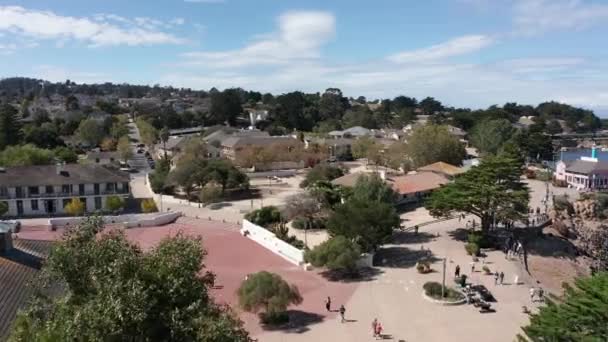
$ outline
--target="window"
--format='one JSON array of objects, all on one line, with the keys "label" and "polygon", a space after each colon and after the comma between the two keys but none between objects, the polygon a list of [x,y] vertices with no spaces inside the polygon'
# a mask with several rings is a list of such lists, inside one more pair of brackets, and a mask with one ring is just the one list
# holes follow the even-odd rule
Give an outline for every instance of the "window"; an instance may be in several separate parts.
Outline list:
[{"label": "window", "polygon": [[94,194],[97,195],[100,193],[100,184],[96,183],[94,185]]},{"label": "window", "polygon": [[54,187],[51,185],[47,185],[45,188],[45,192],[48,194],[50,194],[54,193]]},{"label": "window", "polygon": [[80,198],[80,200],[83,204],[84,206],[84,210],[85,212],[88,211],[87,206],[87,199],[83,197],[84,198]]},{"label": "window", "polygon": [[84,195],[85,193],[85,184],[79,184],[79,195]]},{"label": "window", "polygon": [[32,186],[28,187],[28,193],[31,195],[38,195],[39,193],[39,187],[35,186]]},{"label": "window", "polygon": [[71,200],[69,199],[63,199],[62,202],[62,207],[64,208],[69,204]]},{"label": "window", "polygon": [[100,197],[95,197],[94,202],[95,200],[95,209],[98,210],[102,209],[102,198]]},{"label": "window", "polygon": [[114,191],[115,185],[114,183],[106,183],[106,191],[110,192]]},{"label": "window", "polygon": [[122,192],[124,193],[128,193],[129,191],[129,184],[130,183],[126,182],[124,184],[123,182],[122,188]]},{"label": "window", "polygon": [[31,200],[31,209],[36,211],[39,210],[38,205],[38,200]]},{"label": "window", "polygon": [[8,188],[4,186],[0,186],[0,197],[3,197],[8,196]]},{"label": "window", "polygon": [[62,193],[66,194],[67,193],[71,193],[70,189],[70,185],[62,185]]},{"label": "window", "polygon": [[23,196],[23,188],[21,187],[16,187],[15,190],[17,199],[18,198],[22,198]]}]

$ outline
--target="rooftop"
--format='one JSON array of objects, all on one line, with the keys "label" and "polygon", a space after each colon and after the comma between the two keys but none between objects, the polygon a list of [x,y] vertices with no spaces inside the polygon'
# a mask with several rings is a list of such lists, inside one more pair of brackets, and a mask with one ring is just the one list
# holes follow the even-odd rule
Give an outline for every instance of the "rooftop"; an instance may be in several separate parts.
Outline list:
[{"label": "rooftop", "polygon": [[401,195],[427,191],[436,189],[449,182],[445,176],[432,172],[420,172],[418,173],[394,177],[391,180],[393,184],[393,189]]},{"label": "rooftop", "polygon": [[576,160],[569,164],[567,164],[566,171],[569,172],[583,174],[600,173],[608,173],[608,161],[598,161],[598,162],[583,160]]},{"label": "rooftop", "polygon": [[439,173],[444,174],[450,176],[454,176],[462,173],[465,171],[461,168],[441,161],[435,163],[424,166],[417,169],[419,171],[427,171]]},{"label": "rooftop", "polygon": [[56,185],[81,184],[108,183],[116,183],[129,182],[130,178],[128,173],[113,169],[100,165],[67,164],[60,167],[62,172],[57,172],[59,167],[54,165],[23,166],[6,168],[3,172],[0,172],[0,184],[7,186],[33,186]]}]

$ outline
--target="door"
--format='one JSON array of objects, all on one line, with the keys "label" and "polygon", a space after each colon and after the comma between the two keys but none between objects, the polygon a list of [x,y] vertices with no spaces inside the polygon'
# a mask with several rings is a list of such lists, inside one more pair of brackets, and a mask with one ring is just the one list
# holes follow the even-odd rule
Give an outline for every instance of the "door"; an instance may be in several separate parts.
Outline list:
[{"label": "door", "polygon": [[45,201],[45,205],[47,212],[47,213],[51,214],[55,213],[56,210],[55,205],[55,201],[53,200],[47,200]]},{"label": "door", "polygon": [[23,207],[23,201],[21,200],[17,200],[16,205],[17,203],[17,214],[18,216],[22,216],[24,212]]}]

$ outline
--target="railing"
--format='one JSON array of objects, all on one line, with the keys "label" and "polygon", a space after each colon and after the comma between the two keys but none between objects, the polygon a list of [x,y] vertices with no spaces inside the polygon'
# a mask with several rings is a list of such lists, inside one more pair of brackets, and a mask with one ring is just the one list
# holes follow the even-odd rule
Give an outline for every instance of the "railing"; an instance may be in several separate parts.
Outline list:
[{"label": "railing", "polygon": [[129,194],[129,191],[123,190],[113,191],[100,191],[98,192],[90,191],[83,193],[78,192],[66,193],[61,192],[57,193],[30,194],[19,196],[14,196],[8,195],[0,196],[0,199],[30,199],[53,198],[67,197],[92,196],[120,195],[125,195]]}]

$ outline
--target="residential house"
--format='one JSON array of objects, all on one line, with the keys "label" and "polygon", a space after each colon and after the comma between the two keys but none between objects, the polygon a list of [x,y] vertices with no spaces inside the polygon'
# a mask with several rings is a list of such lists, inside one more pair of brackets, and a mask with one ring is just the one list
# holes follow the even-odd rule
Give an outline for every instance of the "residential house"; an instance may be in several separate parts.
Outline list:
[{"label": "residential house", "polygon": [[66,213],[64,207],[74,198],[79,198],[85,205],[85,212],[93,212],[106,209],[106,197],[111,196],[129,197],[130,193],[129,182],[130,178],[128,173],[113,169],[101,165],[59,164],[55,166],[51,165],[23,166],[0,169],[0,201],[7,202],[9,211],[4,215],[12,217],[59,215]]},{"label": "residential house", "polygon": [[561,160],[557,163],[554,175],[557,180],[566,182],[568,186],[583,191],[608,189],[608,161],[600,161],[597,157],[595,148],[593,148],[591,157],[586,157],[584,156],[579,159],[572,162],[568,162]]},{"label": "residential house", "polygon": [[201,126],[198,126],[194,127],[190,127],[186,128],[176,129],[169,130],[169,135],[172,136],[190,136],[199,135],[203,132],[203,127]]},{"label": "residential house", "polygon": [[304,142],[307,149],[313,144],[316,144],[327,148],[328,155],[330,160],[347,161],[353,159],[352,154],[352,146],[356,140],[351,138],[320,139],[314,138],[307,138]]},{"label": "residential house", "polygon": [[91,151],[86,153],[86,161],[93,164],[106,165],[117,165],[121,161],[120,154],[114,151],[101,151],[99,152]]},{"label": "residential house", "polygon": [[234,135],[221,142],[221,152],[224,157],[232,160],[236,159],[238,152],[248,147],[256,146],[257,147],[268,147],[281,145],[296,146],[301,144],[300,141],[291,137],[283,136],[246,136]]},{"label": "residential house", "polygon": [[447,127],[449,133],[461,140],[464,140],[467,134],[467,132],[458,127],[457,127],[450,125],[445,126]]},{"label": "residential house", "polygon": [[403,204],[420,203],[433,192],[449,182],[448,178],[441,174],[433,172],[418,172],[414,173],[411,173],[401,176],[394,177],[390,179],[394,190],[399,196],[397,200],[397,204]]}]

